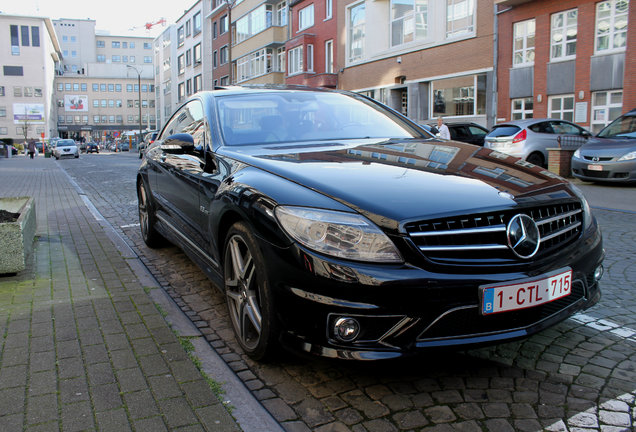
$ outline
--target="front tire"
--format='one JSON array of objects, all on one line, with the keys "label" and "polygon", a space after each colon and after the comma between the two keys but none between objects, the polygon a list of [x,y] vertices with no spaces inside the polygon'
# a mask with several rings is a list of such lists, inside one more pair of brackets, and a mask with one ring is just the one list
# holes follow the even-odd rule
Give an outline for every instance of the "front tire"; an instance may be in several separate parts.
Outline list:
[{"label": "front tire", "polygon": [[155,228],[156,218],[146,187],[143,181],[140,181],[138,187],[138,209],[141,233],[145,244],[151,248],[158,248],[165,244],[165,240],[163,236],[157,232]]},{"label": "front tire", "polygon": [[224,274],[226,299],[232,324],[238,343],[248,356],[256,360],[266,360],[272,356],[277,349],[278,326],[274,312],[274,302],[269,281],[267,275],[265,261],[253,235],[243,222],[238,222],[231,227],[226,237],[224,253]]},{"label": "front tire", "polygon": [[531,163],[538,166],[546,168],[545,167],[544,157],[541,153],[535,152],[534,152],[527,157],[527,162]]}]

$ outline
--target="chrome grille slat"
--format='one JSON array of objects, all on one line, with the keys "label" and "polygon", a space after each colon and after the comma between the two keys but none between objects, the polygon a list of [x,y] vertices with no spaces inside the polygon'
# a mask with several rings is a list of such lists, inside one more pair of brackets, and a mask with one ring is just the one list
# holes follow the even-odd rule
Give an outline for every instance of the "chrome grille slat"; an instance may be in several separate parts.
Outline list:
[{"label": "chrome grille slat", "polygon": [[423,256],[436,262],[457,265],[490,265],[518,263],[521,259],[510,250],[507,241],[507,227],[510,220],[516,215],[522,213],[528,215],[536,222],[540,236],[540,248],[533,259],[548,255],[575,241],[582,232],[583,213],[580,202],[573,202],[536,207],[512,209],[418,221],[405,224],[407,234]]}]

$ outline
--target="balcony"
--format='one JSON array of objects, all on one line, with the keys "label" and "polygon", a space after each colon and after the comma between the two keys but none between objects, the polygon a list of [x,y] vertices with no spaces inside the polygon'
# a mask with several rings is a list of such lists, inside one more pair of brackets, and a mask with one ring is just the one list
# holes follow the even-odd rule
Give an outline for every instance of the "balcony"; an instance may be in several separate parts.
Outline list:
[{"label": "balcony", "polygon": [[286,27],[273,26],[237,44],[232,47],[232,59],[233,61],[248,54],[257,50],[275,45],[284,46],[286,39]]}]

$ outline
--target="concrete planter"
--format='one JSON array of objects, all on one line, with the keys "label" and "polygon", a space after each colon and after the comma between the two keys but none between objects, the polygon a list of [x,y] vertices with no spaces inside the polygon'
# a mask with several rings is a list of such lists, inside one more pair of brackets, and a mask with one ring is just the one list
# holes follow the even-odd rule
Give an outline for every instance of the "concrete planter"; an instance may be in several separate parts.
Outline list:
[{"label": "concrete planter", "polygon": [[16,198],[0,198],[0,209],[19,214],[18,220],[6,222],[0,222],[0,274],[16,273],[24,270],[27,257],[32,251],[35,232],[36,228],[35,205],[33,198],[29,197],[18,197]]}]

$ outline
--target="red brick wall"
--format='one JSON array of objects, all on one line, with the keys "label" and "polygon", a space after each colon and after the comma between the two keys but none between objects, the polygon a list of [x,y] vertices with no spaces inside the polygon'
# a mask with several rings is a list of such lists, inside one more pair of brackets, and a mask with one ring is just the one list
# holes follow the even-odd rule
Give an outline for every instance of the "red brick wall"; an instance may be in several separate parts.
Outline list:
[{"label": "red brick wall", "polygon": [[627,42],[625,64],[624,88],[623,95],[623,112],[625,112],[636,108],[636,28],[633,27],[636,26],[636,1],[632,0],[630,4]]}]

